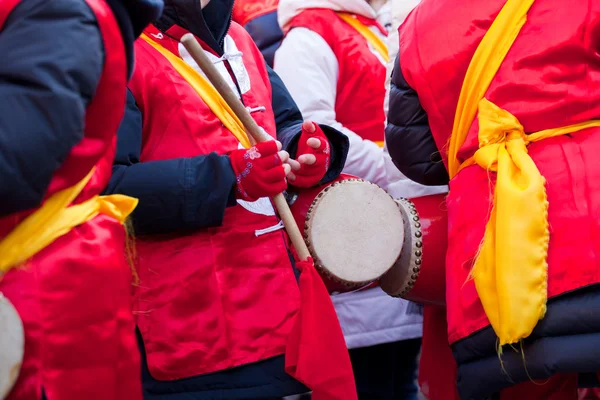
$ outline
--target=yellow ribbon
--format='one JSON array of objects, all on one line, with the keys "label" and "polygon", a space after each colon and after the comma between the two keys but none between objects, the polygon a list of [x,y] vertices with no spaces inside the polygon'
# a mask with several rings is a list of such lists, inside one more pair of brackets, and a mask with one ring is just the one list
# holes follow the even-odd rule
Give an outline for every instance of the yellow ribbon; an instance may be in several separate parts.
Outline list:
[{"label": "yellow ribbon", "polygon": [[68,207],[81,192],[91,178],[95,170],[94,168],[84,179],[74,186],[59,192],[50,197],[41,207],[26,218],[5,237],[0,242],[0,277],[12,268],[22,264],[60,237],[70,232],[73,228],[93,219],[100,214],[110,216],[122,224],[138,204],[137,199],[122,195],[96,196],[82,203]]},{"label": "yellow ribbon", "polygon": [[383,40],[378,36],[370,29],[366,26],[355,16],[351,14],[345,13],[337,13],[340,18],[354,28],[360,35],[364,37],[367,41],[381,56],[386,63],[390,61],[389,54],[387,46]]},{"label": "yellow ribbon", "polygon": [[223,98],[207,79],[195,70],[184,61],[151,39],[147,35],[142,34],[141,38],[149,44],[167,59],[174,68],[190,85],[194,89],[204,102],[223,124],[238,140],[245,148],[250,148],[252,145],[241,121]]},{"label": "yellow ribbon", "polygon": [[[548,217],[548,204],[544,178],[526,150],[529,143],[574,132],[592,127],[600,126],[600,121],[590,121],[566,127],[546,130],[527,135],[516,117],[483,98],[488,88],[525,22],[527,13],[535,0],[508,0],[477,49],[465,77],[458,104],[449,149],[449,173],[452,178],[463,168],[475,164],[497,174],[493,205],[481,247],[474,264],[472,274],[478,294],[488,318],[502,345],[515,343],[529,336],[546,311],[548,267],[547,262],[549,240]],[[464,142],[477,112],[479,112],[479,148],[472,157],[459,166],[457,154]]]}]

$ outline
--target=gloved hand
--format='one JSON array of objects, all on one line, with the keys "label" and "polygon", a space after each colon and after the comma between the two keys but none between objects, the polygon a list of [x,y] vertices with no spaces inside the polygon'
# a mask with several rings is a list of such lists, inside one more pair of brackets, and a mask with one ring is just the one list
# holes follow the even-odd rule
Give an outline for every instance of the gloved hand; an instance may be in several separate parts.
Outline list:
[{"label": "gloved hand", "polygon": [[297,162],[290,160],[293,172],[288,177],[290,184],[297,187],[305,188],[315,186],[323,179],[329,168],[330,162],[330,144],[326,136],[320,127],[316,124],[309,121],[305,121],[302,126],[302,133],[299,140],[297,154]]},{"label": "gloved hand", "polygon": [[255,201],[263,197],[271,197],[284,191],[287,187],[286,175],[291,171],[291,167],[286,163],[289,159],[289,154],[284,151],[280,151],[282,147],[280,142],[272,140],[264,143],[260,143],[249,149],[240,149],[232,151],[229,155],[234,173],[235,173],[237,182],[236,193],[237,198],[248,201]]}]

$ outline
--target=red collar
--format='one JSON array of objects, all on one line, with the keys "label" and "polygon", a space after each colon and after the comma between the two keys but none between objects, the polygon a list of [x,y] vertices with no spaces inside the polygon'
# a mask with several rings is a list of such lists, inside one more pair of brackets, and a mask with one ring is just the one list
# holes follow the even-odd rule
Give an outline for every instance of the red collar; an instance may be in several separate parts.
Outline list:
[{"label": "red collar", "polygon": [[[145,34],[175,55],[180,57],[179,50],[179,44],[182,36],[191,32],[175,24],[164,33],[153,25],[149,25],[144,31]],[[219,56],[212,49],[196,36],[195,36],[198,41],[204,50],[208,51],[217,56]]]}]

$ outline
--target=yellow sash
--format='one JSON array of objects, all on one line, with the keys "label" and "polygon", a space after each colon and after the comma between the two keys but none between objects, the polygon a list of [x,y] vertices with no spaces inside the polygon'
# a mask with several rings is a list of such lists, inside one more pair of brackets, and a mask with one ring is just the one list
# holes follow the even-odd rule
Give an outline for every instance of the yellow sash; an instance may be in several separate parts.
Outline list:
[{"label": "yellow sash", "polygon": [[[544,178],[527,152],[527,144],[540,140],[600,126],[600,121],[590,121],[566,127],[547,130],[527,135],[517,118],[484,98],[486,92],[503,61],[527,19],[527,13],[535,0],[508,0],[479,45],[468,68],[458,102],[448,154],[449,174],[452,179],[463,167],[475,164],[497,174],[493,205],[481,248],[476,259],[472,272],[477,291],[487,316],[502,345],[515,343],[529,336],[546,311],[548,267],[547,262],[549,240],[548,217],[548,206]],[[473,157],[459,166],[457,154],[464,142],[477,112],[479,112],[479,148]]]},{"label": "yellow sash", "polygon": [[107,215],[123,223],[137,205],[137,199],[122,195],[96,196],[80,204],[68,207],[81,192],[91,178],[95,170],[94,168],[84,179],[77,184],[53,195],[36,211],[27,217],[4,238],[0,242],[0,277],[12,268],[22,264],[60,237],[66,234],[76,227],[94,218],[99,214]]},{"label": "yellow sash", "polygon": [[346,13],[337,13],[339,17],[355,29],[358,33],[364,37],[367,41],[381,56],[386,63],[390,61],[389,54],[387,46],[383,40],[379,37],[370,29],[366,26],[357,18],[354,15]]},{"label": "yellow sash", "polygon": [[225,126],[238,140],[245,148],[251,148],[251,143],[242,123],[230,107],[223,98],[207,79],[196,71],[184,61],[151,39],[147,35],[142,34],[141,38],[165,57],[179,74],[188,82],[197,93],[203,101]]},{"label": "yellow sash", "polygon": [[[379,37],[370,29],[366,26],[352,14],[344,13],[336,13],[339,17],[355,29],[360,35],[364,37],[367,41],[381,56],[387,63],[390,60],[387,46],[383,40]],[[384,147],[385,143],[384,141],[373,141],[380,147]]]}]

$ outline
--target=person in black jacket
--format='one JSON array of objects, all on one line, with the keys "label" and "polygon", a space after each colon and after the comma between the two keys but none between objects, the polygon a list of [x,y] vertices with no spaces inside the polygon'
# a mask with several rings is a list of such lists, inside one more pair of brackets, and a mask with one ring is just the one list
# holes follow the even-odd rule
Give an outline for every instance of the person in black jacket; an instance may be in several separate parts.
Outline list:
[{"label": "person in black jacket", "polygon": [[[136,315],[143,361],[143,378],[145,399],[271,399],[308,391],[307,387],[286,373],[283,354],[299,307],[297,275],[280,223],[268,198],[280,192],[290,185],[304,187],[334,180],[342,170],[348,149],[348,140],[343,134],[329,127],[306,122],[278,76],[265,64],[260,53],[244,29],[230,20],[233,0],[213,0],[203,7],[196,1],[168,0],[162,17],[145,31],[145,36],[136,45],[136,72],[129,86],[127,110],[119,131],[117,154],[107,192],[130,195],[141,200],[132,217],[139,258],[137,267],[140,283],[136,290]],[[218,99],[208,91],[199,90],[204,81],[200,70],[178,41],[185,32],[193,33],[224,78],[245,104],[258,124],[281,143],[280,147],[273,141],[251,146],[243,132],[218,108],[208,106]],[[337,324],[344,357],[337,363],[350,365],[340,328]]]},{"label": "person in black jacket", "polygon": [[[147,24],[160,15],[163,2],[159,0],[5,0],[0,3],[0,99],[0,324],[7,324],[6,316],[16,310],[22,322],[0,327],[0,399],[38,400],[44,397],[67,400],[92,399],[141,400],[141,386],[131,305],[131,272],[125,258],[123,220],[135,205],[135,199],[98,198],[110,177],[118,126],[124,111],[126,82],[133,70],[133,42]],[[14,355],[23,348],[24,335],[24,358],[15,363]]]}]

